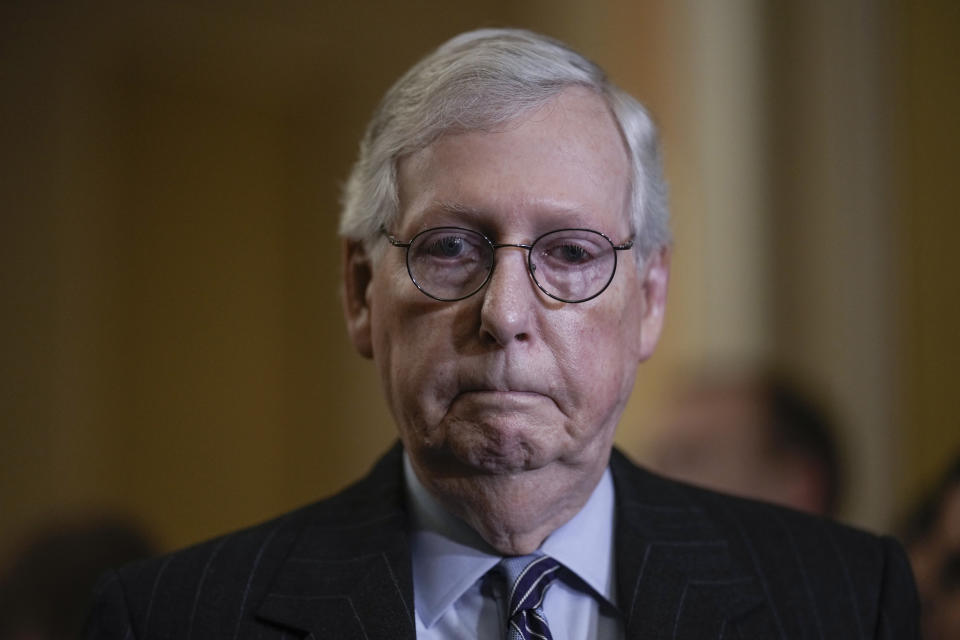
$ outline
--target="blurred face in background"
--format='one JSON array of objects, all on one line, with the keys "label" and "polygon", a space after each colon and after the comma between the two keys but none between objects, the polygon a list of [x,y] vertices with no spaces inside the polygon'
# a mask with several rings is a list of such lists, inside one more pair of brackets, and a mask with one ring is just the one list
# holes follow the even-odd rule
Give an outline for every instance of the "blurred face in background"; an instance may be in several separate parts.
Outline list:
[{"label": "blurred face in background", "polygon": [[773,440],[772,416],[759,387],[749,382],[732,381],[684,389],[669,407],[659,424],[656,425],[644,460],[652,469],[672,478],[731,494],[765,501],[821,515],[827,515],[826,478],[823,468],[808,455],[776,446]]},{"label": "blurred face in background", "polygon": [[908,550],[913,568],[922,605],[923,637],[929,640],[944,640],[960,638],[960,484],[955,484],[945,497],[940,510],[939,517],[928,535],[911,546]]},{"label": "blurred face in background", "polygon": [[[505,553],[528,553],[581,508],[606,468],[617,422],[630,393],[638,363],[650,355],[660,332],[667,277],[665,255],[655,255],[640,269],[636,251],[620,251],[614,279],[600,296],[582,303],[564,303],[544,295],[531,279],[525,248],[498,248],[491,280],[472,297],[452,302],[432,300],[414,286],[405,268],[405,250],[388,246],[372,268],[359,313],[347,316],[356,345],[375,359],[390,408],[418,478],[449,510],[464,519],[494,547]],[[545,232],[572,227],[599,230],[617,245],[631,239],[627,202],[629,168],[625,145],[603,100],[585,89],[567,89],[541,109],[521,116],[494,131],[450,134],[401,161],[398,170],[401,216],[391,234],[403,241],[430,227],[455,226],[480,231],[497,243],[531,243]],[[347,266],[366,261],[356,246]]]}]

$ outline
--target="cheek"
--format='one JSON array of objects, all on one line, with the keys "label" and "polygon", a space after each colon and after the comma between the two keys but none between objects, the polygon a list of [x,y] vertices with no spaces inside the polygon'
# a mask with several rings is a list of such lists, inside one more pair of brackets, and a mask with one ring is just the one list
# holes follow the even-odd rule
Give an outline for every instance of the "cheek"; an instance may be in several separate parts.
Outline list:
[{"label": "cheek", "polygon": [[587,403],[596,406],[604,407],[624,401],[633,389],[633,383],[640,360],[640,324],[638,312],[631,304],[619,309],[619,313],[613,313],[608,309],[597,309],[596,313],[588,314],[586,321],[579,325],[570,338],[573,348],[565,369],[573,374],[578,380],[577,384]]},{"label": "cheek", "polygon": [[409,430],[411,425],[417,425],[417,430],[424,430],[439,420],[441,405],[439,401],[455,378],[450,371],[452,348],[450,344],[450,331],[447,323],[435,313],[428,313],[430,301],[424,303],[415,298],[411,301],[409,296],[399,296],[392,299],[382,298],[384,302],[374,315],[374,358],[391,412],[402,430]]},{"label": "cheek", "polygon": [[[614,404],[625,388],[624,379],[629,370],[624,365],[624,353],[619,344],[614,327],[606,318],[598,317],[585,322],[571,323],[561,339],[555,342],[552,350],[556,358],[556,363],[564,388],[560,393],[570,404],[570,408],[577,408],[579,413],[592,413]],[[557,342],[562,342],[563,348],[557,348]]]}]

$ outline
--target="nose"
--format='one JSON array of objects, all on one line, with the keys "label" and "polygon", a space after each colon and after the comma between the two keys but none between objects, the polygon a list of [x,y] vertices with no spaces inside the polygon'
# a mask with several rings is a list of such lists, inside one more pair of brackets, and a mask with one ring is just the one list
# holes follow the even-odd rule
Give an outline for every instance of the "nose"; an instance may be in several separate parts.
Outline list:
[{"label": "nose", "polygon": [[481,337],[504,347],[513,342],[526,342],[530,340],[535,320],[534,316],[537,297],[527,266],[525,249],[515,247],[501,247],[498,252],[497,259],[489,281],[480,293],[483,297],[481,311],[481,320],[480,329]]}]

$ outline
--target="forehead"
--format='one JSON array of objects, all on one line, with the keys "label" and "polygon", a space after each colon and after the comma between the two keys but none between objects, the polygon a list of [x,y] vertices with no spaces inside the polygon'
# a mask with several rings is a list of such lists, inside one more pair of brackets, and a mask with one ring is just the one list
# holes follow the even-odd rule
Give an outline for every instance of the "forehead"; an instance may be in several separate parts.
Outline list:
[{"label": "forehead", "polygon": [[476,131],[445,135],[427,147],[402,159],[398,167],[400,207],[399,229],[408,232],[439,224],[473,224],[504,233],[532,233],[565,226],[594,228],[620,241],[630,230],[627,214],[629,166],[625,145],[609,110],[601,98],[587,89],[570,88],[537,110],[509,121],[492,131]]}]

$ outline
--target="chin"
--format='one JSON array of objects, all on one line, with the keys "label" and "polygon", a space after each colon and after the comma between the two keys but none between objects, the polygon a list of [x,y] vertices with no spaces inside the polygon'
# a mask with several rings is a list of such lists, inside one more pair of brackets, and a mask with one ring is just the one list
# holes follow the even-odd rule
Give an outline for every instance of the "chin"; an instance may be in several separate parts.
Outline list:
[{"label": "chin", "polygon": [[553,459],[552,452],[534,437],[525,426],[484,424],[466,429],[459,429],[448,434],[447,445],[455,458],[473,470],[483,473],[498,475],[509,475],[532,471],[548,465]]}]

